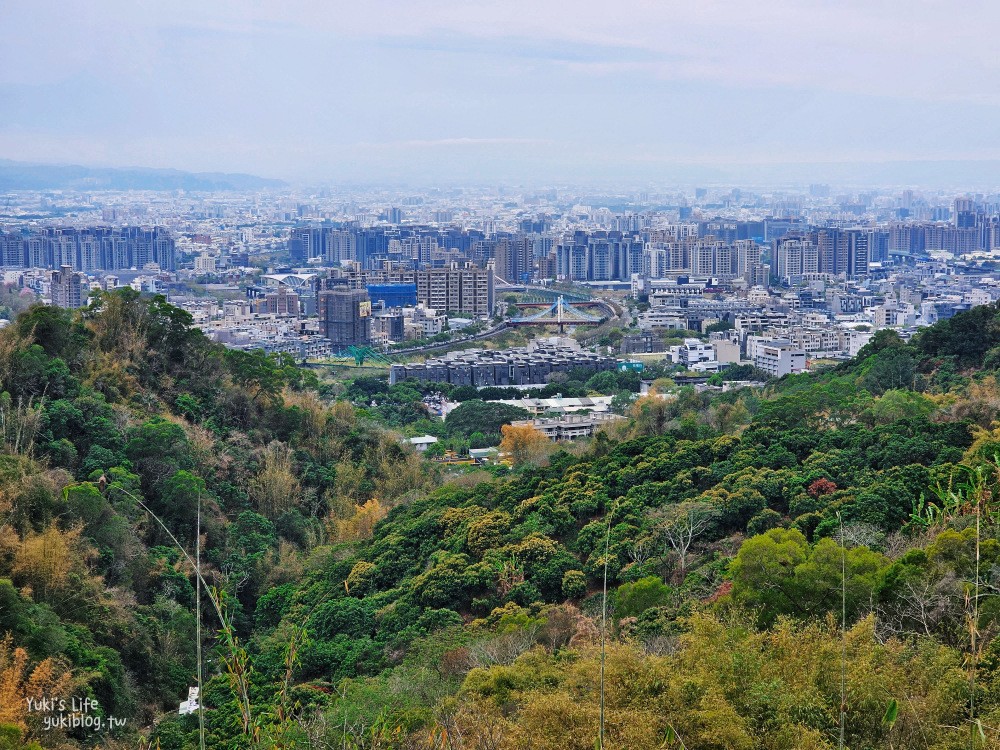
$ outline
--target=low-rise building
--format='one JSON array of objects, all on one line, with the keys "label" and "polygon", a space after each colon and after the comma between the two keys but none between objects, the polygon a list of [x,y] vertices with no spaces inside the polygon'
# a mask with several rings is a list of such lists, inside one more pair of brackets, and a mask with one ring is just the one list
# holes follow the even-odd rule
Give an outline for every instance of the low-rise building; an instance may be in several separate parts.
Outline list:
[{"label": "low-rise building", "polygon": [[410,378],[478,387],[546,384],[554,373],[567,373],[576,369],[592,372],[614,370],[616,363],[614,359],[580,349],[539,341],[526,348],[515,348],[499,351],[474,349],[451,352],[442,357],[429,359],[422,363],[392,365],[390,369],[390,385]]},{"label": "low-rise building", "polygon": [[570,413],[585,411],[592,413],[608,413],[613,396],[593,396],[580,398],[574,397],[532,398],[508,400],[501,400],[497,402],[525,409],[534,416]]},{"label": "low-rise building", "polygon": [[790,374],[805,371],[806,352],[787,340],[773,340],[766,342],[761,342],[755,347],[754,366],[774,377],[780,377]]},{"label": "low-rise building", "polygon": [[548,438],[555,441],[571,440],[593,436],[600,427],[624,418],[620,415],[607,412],[585,414],[568,414],[558,417],[516,421],[511,424],[518,426],[530,426],[542,433]]},{"label": "low-rise building", "polygon": [[665,351],[666,347],[663,341],[659,336],[652,333],[643,333],[636,335],[627,335],[623,337],[621,344],[621,350],[622,354],[660,353]]},{"label": "low-rise building", "polygon": [[862,331],[852,330],[846,333],[847,352],[851,357],[855,357],[865,345],[867,345],[873,337],[874,333],[867,331]]},{"label": "low-rise building", "polygon": [[674,364],[680,364],[689,367],[697,363],[712,362],[716,361],[715,349],[711,343],[705,343],[693,338],[686,338],[681,345],[670,346],[669,357]]},{"label": "low-rise building", "polygon": [[409,439],[409,443],[419,452],[425,452],[433,445],[439,442],[439,438],[429,435],[422,436],[414,437]]},{"label": "low-rise building", "polygon": [[444,314],[440,314],[434,309],[426,307],[421,304],[411,310],[404,311],[404,317],[408,312],[414,325],[419,329],[423,337],[427,338],[438,334],[442,332],[447,322],[447,318]]},{"label": "low-rise building", "polygon": [[719,339],[712,340],[712,345],[715,352],[715,361],[724,364],[732,364],[741,362],[741,353],[739,343],[726,339]]}]

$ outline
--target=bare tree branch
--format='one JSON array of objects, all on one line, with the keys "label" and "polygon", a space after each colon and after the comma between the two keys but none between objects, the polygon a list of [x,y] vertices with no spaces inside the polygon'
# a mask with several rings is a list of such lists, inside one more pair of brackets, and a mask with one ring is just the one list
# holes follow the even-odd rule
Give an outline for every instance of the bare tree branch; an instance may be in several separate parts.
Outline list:
[{"label": "bare tree branch", "polygon": [[671,506],[655,513],[660,519],[656,527],[656,532],[665,543],[678,557],[682,578],[686,571],[691,550],[695,540],[711,527],[718,515],[718,511],[707,503],[695,502],[687,502]]}]

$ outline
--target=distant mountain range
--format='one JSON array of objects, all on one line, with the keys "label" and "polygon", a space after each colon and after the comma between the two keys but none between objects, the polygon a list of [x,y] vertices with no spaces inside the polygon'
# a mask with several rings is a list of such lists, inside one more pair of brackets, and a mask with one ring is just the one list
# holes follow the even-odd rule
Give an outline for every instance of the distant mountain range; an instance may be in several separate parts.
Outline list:
[{"label": "distant mountain range", "polygon": [[198,191],[246,190],[285,187],[285,181],[237,173],[193,173],[170,169],[159,169],[135,167],[121,168],[95,168],[76,165],[56,165],[21,162],[0,159],[0,191],[19,190],[67,189],[82,190],[175,190]]}]

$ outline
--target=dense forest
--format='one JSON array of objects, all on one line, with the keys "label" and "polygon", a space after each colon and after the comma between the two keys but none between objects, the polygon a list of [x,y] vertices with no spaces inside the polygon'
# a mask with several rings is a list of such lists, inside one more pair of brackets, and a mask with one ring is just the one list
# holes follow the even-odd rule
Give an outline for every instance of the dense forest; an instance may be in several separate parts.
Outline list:
[{"label": "dense forest", "polygon": [[[462,393],[464,413],[440,425],[428,418],[418,385],[388,386],[366,378],[332,388],[284,357],[228,350],[207,340],[182,310],[126,290],[99,296],[79,312],[31,306],[0,334],[0,748],[163,748],[307,748],[495,750],[622,748],[1000,748],[1000,422],[1000,306],[982,306],[926,329],[907,342],[881,330],[856,359],[821,372],[787,377],[760,389],[697,392],[689,386],[626,401],[629,417],[584,445],[522,452],[511,466],[451,469],[417,456],[392,427],[417,424],[456,439],[495,434],[518,413],[486,408],[491,402]],[[199,645],[203,667],[202,714],[178,715],[178,705],[198,679]],[[60,699],[101,725],[53,726]],[[635,382],[603,384],[630,394]]]}]

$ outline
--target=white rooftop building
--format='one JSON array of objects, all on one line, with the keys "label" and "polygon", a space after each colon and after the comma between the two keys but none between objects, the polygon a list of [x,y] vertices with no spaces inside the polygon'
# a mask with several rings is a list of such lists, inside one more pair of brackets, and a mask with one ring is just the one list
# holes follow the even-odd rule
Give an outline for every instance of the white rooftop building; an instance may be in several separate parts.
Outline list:
[{"label": "white rooftop building", "polygon": [[787,340],[772,340],[757,345],[755,349],[754,364],[757,368],[766,372],[773,377],[780,377],[790,374],[805,371],[806,352]]},{"label": "white rooftop building", "polygon": [[425,436],[414,437],[409,439],[410,444],[419,452],[427,451],[430,446],[435,444],[439,441],[438,438],[430,435],[423,435]]},{"label": "white rooftop building", "polygon": [[676,364],[682,364],[689,368],[696,364],[716,361],[715,349],[712,343],[705,343],[693,338],[685,338],[683,344],[669,347],[669,355],[672,362]]}]

